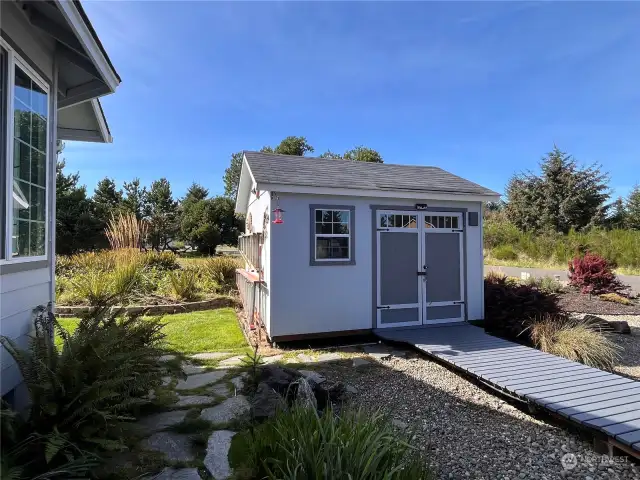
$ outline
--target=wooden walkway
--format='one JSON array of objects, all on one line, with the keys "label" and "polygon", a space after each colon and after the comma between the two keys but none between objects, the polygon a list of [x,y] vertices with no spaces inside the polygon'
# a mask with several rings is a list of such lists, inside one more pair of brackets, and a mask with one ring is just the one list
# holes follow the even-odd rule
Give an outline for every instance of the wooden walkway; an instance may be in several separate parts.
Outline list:
[{"label": "wooden walkway", "polygon": [[596,369],[486,334],[484,329],[466,324],[398,329],[379,329],[375,331],[376,335],[385,340],[408,343],[423,352],[478,378],[485,383],[509,395],[549,410],[581,425],[601,432],[634,455],[640,454],[640,382]]}]

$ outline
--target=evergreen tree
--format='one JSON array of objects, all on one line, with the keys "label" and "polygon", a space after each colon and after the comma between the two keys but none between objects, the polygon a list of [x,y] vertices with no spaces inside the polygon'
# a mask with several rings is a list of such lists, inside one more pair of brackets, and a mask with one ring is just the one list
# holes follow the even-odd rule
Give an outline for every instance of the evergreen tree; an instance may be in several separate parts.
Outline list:
[{"label": "evergreen tree", "polygon": [[633,189],[629,195],[626,202],[626,227],[630,229],[640,230],[640,184],[637,184]]},{"label": "evergreen tree", "polygon": [[151,248],[157,250],[169,248],[169,244],[179,231],[177,202],[173,198],[170,183],[166,178],[162,178],[153,182],[147,195],[146,202],[148,211],[149,231],[149,239],[151,243]]},{"label": "evergreen tree", "polygon": [[508,218],[521,229],[538,231],[547,230],[565,233],[572,229],[579,230],[603,224],[609,207],[606,203],[610,195],[608,184],[608,174],[602,173],[599,165],[592,165],[588,167],[582,167],[569,155],[554,147],[554,150],[545,156],[540,163],[541,175],[535,175],[530,172],[516,175],[511,178],[506,189],[508,200],[506,211]]},{"label": "evergreen tree", "polygon": [[140,187],[140,178],[136,178],[129,182],[124,182],[124,189],[125,195],[122,203],[122,207],[125,212],[134,213],[139,220],[149,215],[147,202],[146,201],[148,193],[146,187]]},{"label": "evergreen tree", "polygon": [[622,197],[618,197],[616,201],[612,205],[610,209],[611,213],[607,219],[607,226],[612,229],[621,229],[625,228],[627,221],[627,214],[626,207],[624,201]]}]

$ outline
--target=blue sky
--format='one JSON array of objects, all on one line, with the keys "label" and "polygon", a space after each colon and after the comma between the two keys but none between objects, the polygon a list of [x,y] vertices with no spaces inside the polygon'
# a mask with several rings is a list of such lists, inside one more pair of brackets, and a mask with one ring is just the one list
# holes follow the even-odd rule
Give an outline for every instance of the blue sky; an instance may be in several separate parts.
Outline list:
[{"label": "blue sky", "polygon": [[387,163],[436,165],[501,192],[510,176],[518,170],[535,169],[541,156],[556,144],[584,163],[601,162],[610,175],[615,194],[626,194],[640,176],[640,2],[472,3],[317,3],[261,2],[257,3],[84,1],[84,6],[123,81],[116,93],[102,100],[114,139],[111,145],[69,143],[64,153],[69,170],[77,170],[90,192],[104,175],[112,177],[120,184],[137,176],[146,184],[162,176],[169,178],[175,194],[182,195],[194,179],[215,193],[223,193],[222,176],[232,152],[276,144],[287,135],[305,135],[318,154],[328,149],[338,153],[360,144],[379,150]]}]

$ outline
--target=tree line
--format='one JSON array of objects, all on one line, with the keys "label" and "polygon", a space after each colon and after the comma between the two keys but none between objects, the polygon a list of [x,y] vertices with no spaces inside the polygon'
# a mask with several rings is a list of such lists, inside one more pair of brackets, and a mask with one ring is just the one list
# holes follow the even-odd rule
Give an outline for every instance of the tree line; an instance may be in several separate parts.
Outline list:
[{"label": "tree line", "polygon": [[[223,176],[224,195],[211,197],[208,189],[194,181],[182,198],[176,198],[172,191],[170,181],[165,177],[153,181],[149,187],[142,185],[139,178],[123,183],[120,188],[112,178],[106,177],[99,181],[91,196],[85,186],[80,184],[80,173],[65,173],[65,160],[58,161],[56,172],[56,254],[68,254],[105,248],[110,246],[104,231],[110,219],[121,214],[134,214],[138,220],[146,220],[149,226],[146,247],[160,251],[175,250],[181,241],[203,253],[214,254],[216,246],[223,244],[236,245],[238,236],[243,230],[243,219],[235,215],[235,202],[240,177],[243,155],[241,151],[231,154],[230,163]],[[264,146],[261,152],[303,156],[315,150],[303,136],[287,136],[276,147]],[[329,151],[323,153],[320,157],[380,163],[384,161],[377,151],[363,146],[359,146],[339,154]],[[64,148],[61,143],[58,148],[59,155]]]},{"label": "tree line", "polygon": [[543,157],[539,165],[541,171],[537,174],[529,171],[515,174],[509,181],[506,187],[506,200],[496,203],[488,204],[486,210],[488,217],[502,216],[523,231],[530,231],[538,233],[555,232],[566,234],[571,230],[580,231],[595,227],[613,229],[627,229],[640,230],[640,185],[636,185],[626,198],[619,197],[611,203],[611,190],[609,186],[609,176],[599,164],[585,166],[578,163],[574,157],[554,146],[553,150]]}]

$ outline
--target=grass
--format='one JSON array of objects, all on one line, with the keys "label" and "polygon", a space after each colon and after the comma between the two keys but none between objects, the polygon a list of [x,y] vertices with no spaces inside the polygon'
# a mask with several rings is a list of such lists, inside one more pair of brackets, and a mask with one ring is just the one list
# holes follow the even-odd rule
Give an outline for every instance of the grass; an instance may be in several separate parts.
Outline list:
[{"label": "grass", "polygon": [[[184,355],[206,352],[218,352],[243,353],[247,351],[247,344],[238,324],[235,311],[231,308],[218,309],[169,315],[164,317],[162,321],[166,324],[163,329],[166,339],[168,349]],[[58,321],[68,332],[73,332],[80,320],[76,318],[63,318]],[[61,345],[61,340],[57,337],[55,345]]]}]

